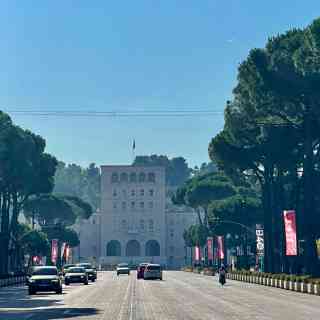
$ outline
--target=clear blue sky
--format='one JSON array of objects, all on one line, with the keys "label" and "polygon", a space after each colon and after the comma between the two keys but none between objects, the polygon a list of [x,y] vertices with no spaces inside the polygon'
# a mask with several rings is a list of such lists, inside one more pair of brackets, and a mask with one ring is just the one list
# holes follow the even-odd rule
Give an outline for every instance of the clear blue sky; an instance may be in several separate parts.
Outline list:
[{"label": "clear blue sky", "polygon": [[[320,0],[271,0],[267,1],[247,0],[180,0],[90,1],[86,0],[26,1],[3,0],[0,5],[0,62],[0,107],[6,111],[15,110],[87,110],[102,111],[135,110],[205,109],[222,110],[234,87],[238,65],[246,56],[250,48],[264,46],[268,37],[294,27],[306,27],[320,12]],[[85,165],[92,161],[100,164],[127,164],[132,160],[131,145],[135,137],[137,154],[166,154],[170,156],[184,156],[192,166],[208,160],[207,149],[210,139],[223,127],[223,117],[218,115],[189,118],[44,118],[21,116],[12,116],[16,123],[46,137],[48,150],[61,160]]]}]

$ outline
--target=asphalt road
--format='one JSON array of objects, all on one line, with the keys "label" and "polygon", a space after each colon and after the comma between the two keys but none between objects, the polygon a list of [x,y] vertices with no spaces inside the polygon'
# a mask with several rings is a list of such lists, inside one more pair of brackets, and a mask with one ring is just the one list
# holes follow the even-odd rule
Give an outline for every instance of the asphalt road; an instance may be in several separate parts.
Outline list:
[{"label": "asphalt road", "polygon": [[229,281],[225,287],[221,288],[217,282],[217,278],[181,272],[164,272],[164,281],[152,281],[136,280],[136,273],[132,272],[130,276],[122,275],[118,277],[113,272],[100,272],[97,283],[91,283],[87,286],[81,285],[72,285],[64,288],[64,293],[60,295],[48,293],[38,294],[29,298],[26,287],[13,287],[0,289],[0,320],[45,320],[49,319],[102,320],[177,320],[196,320],[232,320],[236,319],[273,320],[296,320],[320,319],[320,297],[251,284],[233,281]]}]

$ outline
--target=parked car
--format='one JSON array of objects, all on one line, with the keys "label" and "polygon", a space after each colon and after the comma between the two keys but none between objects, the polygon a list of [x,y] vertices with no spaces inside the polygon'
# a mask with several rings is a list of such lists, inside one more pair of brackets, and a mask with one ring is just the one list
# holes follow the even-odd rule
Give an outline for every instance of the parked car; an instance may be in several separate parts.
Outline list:
[{"label": "parked car", "polygon": [[125,274],[130,275],[130,269],[128,264],[126,263],[121,263],[117,265],[116,272],[117,272],[117,276],[119,276],[119,274]]},{"label": "parked car", "polygon": [[86,272],[86,269],[82,267],[71,267],[67,269],[65,276],[65,281],[64,279],[65,285],[69,285],[71,283],[83,283],[84,285],[88,285],[88,276]]},{"label": "parked car", "polygon": [[37,267],[34,267],[28,280],[28,289],[29,295],[35,294],[39,291],[54,291],[58,294],[62,294],[62,282],[60,274],[57,268],[53,266],[41,266]]},{"label": "parked car", "polygon": [[149,264],[145,267],[144,274],[144,279],[158,279],[162,280],[162,269],[160,265],[158,264]]},{"label": "parked car", "polygon": [[142,263],[138,266],[137,271],[137,279],[143,279],[144,277],[144,273],[145,269],[148,264],[149,263]]},{"label": "parked car", "polygon": [[72,267],[74,267],[77,265],[75,264],[65,264],[62,269],[63,276],[64,275],[65,275],[68,269]]},{"label": "parked car", "polygon": [[95,267],[93,267],[91,263],[79,263],[75,266],[85,268],[86,272],[88,276],[88,279],[92,281],[93,282],[95,282],[97,278],[97,271]]}]

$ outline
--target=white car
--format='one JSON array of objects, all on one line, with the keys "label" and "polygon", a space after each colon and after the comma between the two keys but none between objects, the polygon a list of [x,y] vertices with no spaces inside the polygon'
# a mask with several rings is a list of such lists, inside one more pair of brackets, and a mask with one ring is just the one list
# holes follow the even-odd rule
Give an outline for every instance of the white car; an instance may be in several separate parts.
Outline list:
[{"label": "white car", "polygon": [[128,264],[126,263],[122,263],[118,264],[116,269],[117,273],[117,276],[119,276],[119,274],[125,274],[130,275],[130,269]]},{"label": "white car", "polygon": [[162,270],[160,265],[158,264],[148,264],[145,269],[144,272],[144,279],[157,279],[162,280]]},{"label": "white car", "polygon": [[88,285],[88,276],[86,272],[85,268],[81,267],[72,267],[68,268],[66,273],[65,276],[65,285],[69,285],[71,283],[83,283],[84,285]]}]

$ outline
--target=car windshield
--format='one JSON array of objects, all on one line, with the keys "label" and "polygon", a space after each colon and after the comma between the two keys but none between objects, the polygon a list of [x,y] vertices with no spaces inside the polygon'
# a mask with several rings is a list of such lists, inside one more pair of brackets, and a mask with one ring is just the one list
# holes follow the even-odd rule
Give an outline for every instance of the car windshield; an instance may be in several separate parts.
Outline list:
[{"label": "car windshield", "polygon": [[92,265],[87,263],[83,263],[85,264],[79,264],[79,267],[82,267],[87,269],[91,269],[92,267]]},{"label": "car windshield", "polygon": [[118,263],[118,267],[128,267],[128,264],[124,263],[120,263],[119,265]]},{"label": "car windshield", "polygon": [[149,267],[148,265],[147,270],[153,271],[157,271],[160,270],[160,266],[156,266],[152,265],[150,266]]},{"label": "car windshield", "polygon": [[32,275],[57,275],[58,273],[57,269],[55,268],[37,268],[33,270]]},{"label": "car windshield", "polygon": [[70,273],[84,273],[85,271],[85,269],[80,267],[71,267],[73,268],[69,268],[68,271]]}]

